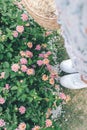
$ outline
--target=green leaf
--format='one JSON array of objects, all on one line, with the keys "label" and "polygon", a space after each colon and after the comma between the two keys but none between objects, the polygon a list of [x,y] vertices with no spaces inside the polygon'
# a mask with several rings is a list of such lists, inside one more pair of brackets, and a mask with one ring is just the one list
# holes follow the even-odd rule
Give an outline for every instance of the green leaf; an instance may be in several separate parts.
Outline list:
[{"label": "green leaf", "polygon": [[11,90],[17,90],[19,88],[17,86],[13,86],[12,88],[11,86]]},{"label": "green leaf", "polygon": [[5,78],[6,80],[9,76],[9,69],[6,69],[4,70],[5,74]]},{"label": "green leaf", "polygon": [[21,99],[23,102],[26,101],[27,95],[25,94],[21,94],[23,95],[18,98]]},{"label": "green leaf", "polygon": [[4,68],[9,68],[9,66],[10,66],[8,62],[4,62],[3,65]]},{"label": "green leaf", "polygon": [[22,86],[18,87],[18,94],[16,95],[20,96],[23,92],[23,89],[20,87]]},{"label": "green leaf", "polygon": [[32,61],[29,57],[28,64],[31,65],[32,63]]},{"label": "green leaf", "polygon": [[28,122],[27,127],[27,129],[30,130],[30,126]]},{"label": "green leaf", "polygon": [[4,59],[3,58],[3,54],[0,54],[0,60]]},{"label": "green leaf", "polygon": [[1,43],[0,46],[0,51],[4,50],[4,47]]},{"label": "green leaf", "polygon": [[13,40],[13,36],[11,34],[9,37],[10,40]]},{"label": "green leaf", "polygon": [[12,54],[9,52],[8,51],[7,56],[9,59],[12,58]]},{"label": "green leaf", "polygon": [[9,110],[10,112],[9,108],[7,108],[6,113],[6,117],[10,122],[11,120],[11,116]]},{"label": "green leaf", "polygon": [[11,72],[11,73],[10,77],[13,78],[16,76],[16,72]]},{"label": "green leaf", "polygon": [[30,82],[31,86],[33,83],[33,79],[31,77]]},{"label": "green leaf", "polygon": [[32,99],[34,98],[30,97],[28,98],[30,103],[34,100]]},{"label": "green leaf", "polygon": [[12,31],[8,28],[6,28],[6,32],[8,32],[8,33]]},{"label": "green leaf", "polygon": [[1,113],[3,109],[1,108],[3,107],[0,107],[0,111]]}]

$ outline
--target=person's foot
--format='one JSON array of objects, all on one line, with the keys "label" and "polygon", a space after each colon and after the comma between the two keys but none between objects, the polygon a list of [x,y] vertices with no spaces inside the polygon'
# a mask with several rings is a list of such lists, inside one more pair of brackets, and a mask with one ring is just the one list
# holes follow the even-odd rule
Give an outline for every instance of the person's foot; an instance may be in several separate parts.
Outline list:
[{"label": "person's foot", "polygon": [[76,73],[77,72],[73,66],[72,63],[71,59],[67,59],[69,60],[63,60],[65,61],[61,62],[60,67],[61,70],[67,73]]},{"label": "person's foot", "polygon": [[81,75],[78,73],[74,73],[76,74],[71,74],[64,76],[60,78],[60,83],[63,87],[71,89],[79,89],[86,88],[87,87],[87,83],[85,83],[85,82],[81,80]]}]

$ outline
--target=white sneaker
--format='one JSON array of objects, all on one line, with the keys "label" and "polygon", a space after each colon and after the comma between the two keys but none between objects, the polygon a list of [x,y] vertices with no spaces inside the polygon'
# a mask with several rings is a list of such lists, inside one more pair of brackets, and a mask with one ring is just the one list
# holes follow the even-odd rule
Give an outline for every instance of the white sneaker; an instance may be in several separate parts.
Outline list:
[{"label": "white sneaker", "polygon": [[77,72],[73,66],[72,63],[71,59],[67,59],[69,60],[63,60],[65,61],[61,62],[60,67],[61,70],[67,73],[73,73]]},{"label": "white sneaker", "polygon": [[79,73],[74,73],[76,74],[72,74],[64,76],[60,78],[60,84],[65,87],[71,89],[79,89],[86,88],[87,86],[86,82],[85,84],[81,79],[81,77]]}]

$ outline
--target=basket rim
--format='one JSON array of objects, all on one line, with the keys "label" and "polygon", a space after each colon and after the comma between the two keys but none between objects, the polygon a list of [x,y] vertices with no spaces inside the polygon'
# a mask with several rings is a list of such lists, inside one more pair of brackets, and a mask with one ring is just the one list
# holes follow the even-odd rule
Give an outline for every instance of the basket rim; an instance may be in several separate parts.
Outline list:
[{"label": "basket rim", "polygon": [[[53,17],[43,17],[43,16],[38,14],[38,13],[35,12],[34,14],[35,14],[40,17],[43,18],[51,20],[55,20],[53,19],[57,20],[57,14],[56,16],[55,14],[56,17],[52,18]],[[34,11],[30,8],[28,7],[32,7],[28,5],[30,4],[26,3],[28,1],[24,0],[22,1],[24,1],[26,5],[23,4],[26,9],[28,8],[28,10],[32,11],[33,14]],[[27,5],[27,8],[26,7]]]}]

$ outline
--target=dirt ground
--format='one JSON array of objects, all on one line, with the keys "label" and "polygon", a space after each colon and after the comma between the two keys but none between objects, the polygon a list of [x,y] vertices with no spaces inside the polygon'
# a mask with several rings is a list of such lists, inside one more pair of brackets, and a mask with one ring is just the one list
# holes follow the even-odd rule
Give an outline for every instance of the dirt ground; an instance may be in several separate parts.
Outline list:
[{"label": "dirt ground", "polygon": [[67,93],[68,94],[71,96],[71,100],[65,105],[64,106],[65,114],[63,116],[62,121],[61,119],[62,125],[62,129],[65,130],[87,130],[87,89],[82,89],[80,90],[65,90]]}]

